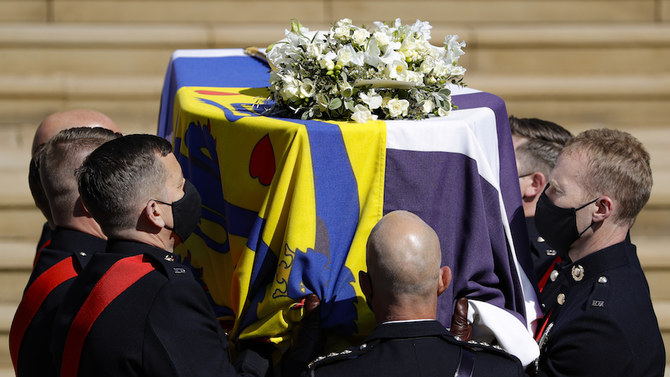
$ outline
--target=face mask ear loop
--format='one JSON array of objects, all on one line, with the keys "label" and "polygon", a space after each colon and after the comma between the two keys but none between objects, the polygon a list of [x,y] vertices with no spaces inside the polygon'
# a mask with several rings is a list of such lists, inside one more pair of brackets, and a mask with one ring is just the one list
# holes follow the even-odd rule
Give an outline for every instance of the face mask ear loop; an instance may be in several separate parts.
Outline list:
[{"label": "face mask ear loop", "polygon": [[597,198],[575,209],[575,211],[577,211],[584,208],[589,205],[595,202],[601,198]]},{"label": "face mask ear loop", "polygon": [[[598,198],[595,199],[575,209],[575,211],[582,209],[600,199]],[[579,233],[579,237],[581,237],[588,229],[592,227],[595,223],[592,221],[589,226],[586,227],[583,231]]]}]

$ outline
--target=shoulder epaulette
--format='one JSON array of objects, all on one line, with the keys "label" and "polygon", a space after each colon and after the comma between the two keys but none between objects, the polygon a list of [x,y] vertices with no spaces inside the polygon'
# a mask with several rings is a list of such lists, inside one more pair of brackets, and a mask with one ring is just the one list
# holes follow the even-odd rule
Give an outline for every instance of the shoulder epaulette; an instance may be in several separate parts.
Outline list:
[{"label": "shoulder epaulette", "polygon": [[308,369],[312,370],[318,367],[332,363],[337,361],[346,359],[355,358],[369,351],[374,347],[374,343],[370,344],[365,343],[359,346],[347,349],[340,352],[334,352],[327,355],[318,357],[308,365]]}]

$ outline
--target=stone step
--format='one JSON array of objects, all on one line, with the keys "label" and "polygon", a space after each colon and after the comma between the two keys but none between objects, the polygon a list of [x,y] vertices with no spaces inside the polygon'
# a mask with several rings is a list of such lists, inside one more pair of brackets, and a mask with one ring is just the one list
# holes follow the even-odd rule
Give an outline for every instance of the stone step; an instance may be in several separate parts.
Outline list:
[{"label": "stone step", "polygon": [[[391,21],[401,14],[408,22],[418,18],[425,19],[429,16],[433,23],[469,23],[504,22],[521,23],[540,22],[544,23],[565,22],[652,22],[668,18],[668,12],[656,5],[660,0],[581,1],[576,3],[557,0],[545,0],[540,2],[524,0],[504,1],[478,1],[458,0],[450,1],[449,7],[458,11],[446,11],[443,2],[436,0],[417,0],[410,2],[395,0],[339,0],[336,4],[326,0],[245,1],[241,0],[215,1],[172,0],[156,5],[155,1],[147,0],[124,1],[116,0],[95,1],[65,0],[53,1],[43,0],[35,1],[4,0],[0,5],[2,13],[14,14],[14,18],[5,16],[0,19],[9,21],[92,22],[141,22],[208,23],[283,22],[295,17],[303,22],[329,22],[344,17],[355,17],[356,22],[369,22],[374,20]],[[579,11],[574,10],[579,5]]]},{"label": "stone step", "polygon": [[[284,37],[283,33],[293,16],[270,22],[195,24],[133,23],[32,23],[0,24],[0,60],[5,74],[24,74],[47,75],[56,73],[158,75],[163,74],[171,52],[176,49],[245,47],[251,45],[266,46]],[[460,62],[473,75],[534,75],[571,76],[609,75],[623,77],[630,75],[631,71],[652,74],[667,74],[670,57],[670,24],[655,23],[641,24],[620,23],[580,24],[473,25],[438,22],[433,22],[433,43],[440,44],[446,34],[459,34],[467,43],[466,54]],[[329,22],[302,22],[313,30],[330,28]],[[117,7],[121,8],[137,2],[120,1]],[[85,2],[77,1],[78,6],[84,7]],[[180,3],[172,0],[169,4]]]}]

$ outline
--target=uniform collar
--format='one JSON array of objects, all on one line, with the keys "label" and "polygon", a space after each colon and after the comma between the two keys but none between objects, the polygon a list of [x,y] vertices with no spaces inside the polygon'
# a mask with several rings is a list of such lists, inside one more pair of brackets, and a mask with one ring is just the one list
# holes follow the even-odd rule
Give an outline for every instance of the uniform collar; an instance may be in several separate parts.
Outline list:
[{"label": "uniform collar", "polygon": [[57,227],[52,233],[51,243],[48,248],[73,253],[75,254],[84,253],[88,255],[104,251],[106,247],[107,241],[101,238],[73,229],[61,227]]},{"label": "uniform collar", "polygon": [[164,260],[172,263],[175,259],[174,254],[166,250],[143,243],[134,241],[114,239],[109,239],[106,252],[109,253],[119,254],[129,256],[144,254],[152,257],[157,260]]},{"label": "uniform collar", "polygon": [[445,327],[439,322],[435,320],[430,320],[426,321],[422,320],[420,321],[409,321],[385,323],[377,326],[365,341],[368,342],[379,339],[396,338],[407,338],[413,337],[436,336],[449,334]]},{"label": "uniform collar", "polygon": [[636,247],[628,241],[623,241],[588,255],[574,262],[562,266],[560,273],[573,285],[600,277],[606,271],[629,263],[630,258],[636,254]]}]

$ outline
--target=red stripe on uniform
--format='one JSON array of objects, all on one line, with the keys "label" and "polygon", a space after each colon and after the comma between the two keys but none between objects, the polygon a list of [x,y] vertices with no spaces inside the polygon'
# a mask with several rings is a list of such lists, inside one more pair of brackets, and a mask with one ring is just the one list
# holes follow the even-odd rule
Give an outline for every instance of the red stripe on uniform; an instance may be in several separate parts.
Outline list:
[{"label": "red stripe on uniform", "polygon": [[72,322],[65,345],[61,370],[61,377],[77,377],[81,353],[87,336],[94,323],[107,306],[122,293],[141,278],[154,270],[153,266],[140,255],[120,259],[109,268],[92,290]]},{"label": "red stripe on uniform", "polygon": [[551,273],[553,271],[556,264],[560,264],[562,261],[562,259],[559,255],[551,264],[547,271],[545,272],[543,276],[540,280],[538,284],[539,292],[541,293],[546,285],[547,282],[550,277]]},{"label": "red stripe on uniform", "polygon": [[40,255],[41,251],[45,248],[50,245],[51,241],[51,239],[50,239],[46,241],[45,242],[45,243],[39,247],[36,253],[33,263],[33,267],[35,267]]},{"label": "red stripe on uniform", "polygon": [[22,341],[26,331],[43,302],[54,289],[64,282],[78,275],[74,267],[74,261],[72,257],[64,259],[47,270],[35,279],[26,291],[21,302],[18,307],[11,326],[9,338],[10,354],[16,373],[18,366],[18,357]]}]

